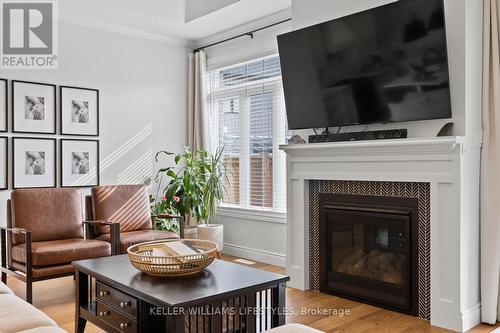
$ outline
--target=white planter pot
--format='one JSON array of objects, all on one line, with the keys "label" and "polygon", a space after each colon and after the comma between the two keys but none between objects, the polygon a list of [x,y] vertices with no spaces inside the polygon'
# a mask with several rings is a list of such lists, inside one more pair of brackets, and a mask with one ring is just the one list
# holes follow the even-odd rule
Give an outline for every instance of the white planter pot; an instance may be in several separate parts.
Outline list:
[{"label": "white planter pot", "polygon": [[201,224],[197,226],[198,232],[198,239],[207,240],[209,240],[217,243],[218,245],[218,252],[222,251],[223,247],[223,225],[219,224]]},{"label": "white planter pot", "polygon": [[184,230],[184,238],[187,239],[197,239],[198,228],[195,226],[187,226]]}]

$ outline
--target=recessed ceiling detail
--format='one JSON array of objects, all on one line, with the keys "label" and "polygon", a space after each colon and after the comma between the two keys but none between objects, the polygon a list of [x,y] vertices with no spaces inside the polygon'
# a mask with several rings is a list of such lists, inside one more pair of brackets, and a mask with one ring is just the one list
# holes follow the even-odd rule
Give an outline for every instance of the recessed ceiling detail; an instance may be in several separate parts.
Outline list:
[{"label": "recessed ceiling detail", "polygon": [[203,0],[186,0],[185,21],[187,23],[196,19],[202,17],[219,10],[223,8],[231,5],[240,1],[241,0],[209,0],[211,1]]}]

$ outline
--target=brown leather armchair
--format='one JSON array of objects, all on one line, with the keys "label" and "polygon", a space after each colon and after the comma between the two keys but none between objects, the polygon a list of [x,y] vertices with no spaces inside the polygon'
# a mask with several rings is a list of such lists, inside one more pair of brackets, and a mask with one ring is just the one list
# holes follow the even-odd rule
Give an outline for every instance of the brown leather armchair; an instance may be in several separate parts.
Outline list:
[{"label": "brown leather armchair", "polygon": [[128,247],[135,244],[142,242],[183,237],[184,223],[184,217],[165,214],[156,216],[160,218],[176,218],[180,219],[180,236],[172,232],[153,230],[148,190],[145,185],[114,185],[110,186],[99,186],[91,188],[91,196],[86,196],[86,212],[88,220],[105,221],[120,225],[119,233],[115,233],[115,238],[111,232],[109,226],[98,226],[92,230],[92,237],[97,239],[106,241],[111,243],[115,253],[126,253]]},{"label": "brown leather armchair", "polygon": [[26,299],[30,304],[32,300],[32,283],[38,281],[70,275],[75,273],[71,261],[101,257],[111,255],[111,247],[109,243],[101,240],[84,239],[84,224],[96,225],[92,222],[82,221],[82,199],[81,192],[77,189],[57,189],[26,189],[14,190],[11,194],[11,198],[7,203],[7,227],[0,228],[2,257],[0,270],[2,282],[6,283],[7,274],[15,276],[26,283]]}]

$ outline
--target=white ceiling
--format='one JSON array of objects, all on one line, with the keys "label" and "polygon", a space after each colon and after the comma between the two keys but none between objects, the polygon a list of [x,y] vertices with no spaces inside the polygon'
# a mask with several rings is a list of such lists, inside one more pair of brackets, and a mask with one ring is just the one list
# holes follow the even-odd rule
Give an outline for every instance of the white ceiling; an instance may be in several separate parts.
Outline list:
[{"label": "white ceiling", "polygon": [[186,0],[185,13],[185,22],[189,22],[214,12],[242,0],[212,0],[208,1],[204,0]]},{"label": "white ceiling", "polygon": [[188,44],[204,38],[259,19],[290,8],[292,0],[241,0],[214,11],[212,0],[204,0],[207,4],[206,10],[209,14],[185,23],[186,0],[64,0],[59,2],[59,16],[60,20],[77,24],[128,33],[143,37],[181,44]]}]

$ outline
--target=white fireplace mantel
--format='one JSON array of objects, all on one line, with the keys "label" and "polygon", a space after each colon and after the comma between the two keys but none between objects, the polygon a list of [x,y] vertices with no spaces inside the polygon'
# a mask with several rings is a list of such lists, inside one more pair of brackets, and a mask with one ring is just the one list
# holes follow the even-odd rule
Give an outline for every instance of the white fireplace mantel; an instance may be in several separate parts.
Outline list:
[{"label": "white fireplace mantel", "polygon": [[394,181],[430,183],[431,208],[431,324],[457,331],[465,331],[479,323],[480,319],[479,287],[477,279],[479,267],[478,248],[478,217],[471,218],[469,211],[477,211],[478,199],[478,192],[466,172],[467,145],[464,137],[442,137],[440,138],[423,138],[295,145],[284,145],[279,148],[287,153],[287,158],[287,272],[291,278],[290,286],[301,289],[309,289],[308,235],[309,209],[308,180]]}]

